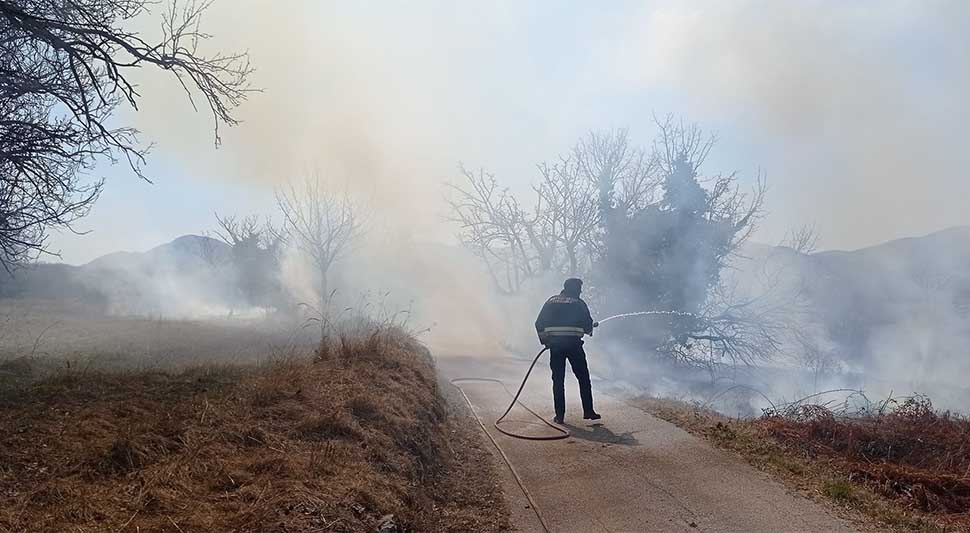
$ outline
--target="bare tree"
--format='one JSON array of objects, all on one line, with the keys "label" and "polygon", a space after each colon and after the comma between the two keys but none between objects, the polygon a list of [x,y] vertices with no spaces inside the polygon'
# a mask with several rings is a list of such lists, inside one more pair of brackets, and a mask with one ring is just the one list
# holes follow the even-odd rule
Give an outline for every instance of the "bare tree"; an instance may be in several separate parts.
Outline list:
[{"label": "bare tree", "polygon": [[813,392],[819,392],[819,384],[826,378],[842,371],[844,363],[835,350],[822,345],[819,340],[820,332],[805,333],[800,329],[795,337],[796,347],[800,348],[799,353],[799,362],[811,373],[813,385]]},{"label": "bare tree", "polygon": [[555,162],[538,164],[539,180],[532,186],[536,194],[532,209],[525,210],[507,188],[500,186],[493,175],[483,170],[474,173],[460,165],[461,182],[447,184],[451,194],[448,198],[453,220],[459,225],[461,242],[482,259],[500,292],[516,293],[527,280],[547,273],[584,274],[601,254],[602,243],[597,233],[606,212],[601,208],[605,197],[611,212],[628,214],[653,203],[659,179],[651,173],[655,168],[642,150],[630,145],[626,129],[606,132],[591,132]]},{"label": "bare tree", "polygon": [[222,237],[209,231],[201,231],[201,237],[200,244],[196,252],[198,256],[211,272],[216,273],[222,270],[231,263],[230,253],[225,253],[226,245]]},{"label": "bare tree", "polygon": [[555,239],[550,235],[547,227],[533,225],[530,236],[526,229],[528,219],[516,200],[507,189],[499,186],[494,176],[483,169],[475,173],[460,165],[459,169],[464,179],[464,184],[446,183],[450,194],[446,199],[450,207],[452,220],[459,225],[459,238],[464,245],[483,261],[498,290],[506,294],[517,293],[524,282],[535,275],[544,266],[551,266],[554,254]]},{"label": "bare tree", "polygon": [[798,333],[806,308],[804,296],[799,289],[785,286],[775,276],[765,276],[758,287],[740,291],[738,284],[723,280],[714,287],[697,313],[692,316],[674,319],[676,335],[658,348],[659,353],[686,364],[705,368],[713,378],[721,367],[737,365],[752,365],[772,360]]},{"label": "bare tree", "polygon": [[318,177],[308,177],[299,188],[292,183],[277,190],[276,196],[278,205],[284,218],[284,232],[294,245],[309,257],[317,271],[318,281],[319,312],[324,312],[329,294],[329,274],[332,266],[349,251],[362,232],[364,223],[359,210],[347,192],[337,194],[325,188]]},{"label": "bare tree", "polygon": [[603,275],[601,298],[609,291],[616,312],[655,308],[686,312],[692,319],[673,321],[668,338],[640,340],[657,345],[658,352],[682,361],[729,360],[748,363],[763,359],[779,346],[779,325],[774,309],[757,299],[743,303],[728,299],[719,279],[722,269],[750,235],[761,215],[765,191],[765,180],[761,173],[752,192],[741,189],[736,173],[703,179],[696,173],[717,140],[695,125],[669,118],[657,121],[659,133],[649,152],[631,144],[626,130],[590,132],[554,163],[540,163],[534,208],[528,211],[487,172],[472,173],[461,166],[464,183],[448,185],[453,193],[450,203],[454,220],[460,224],[462,242],[482,258],[502,292],[516,292],[525,280],[547,272],[586,274],[596,265]]},{"label": "bare tree", "polygon": [[215,232],[220,239],[230,246],[231,265],[236,278],[232,280],[242,293],[247,304],[267,308],[278,307],[283,303],[280,276],[280,266],[281,254],[285,241],[283,234],[268,220],[262,221],[255,215],[240,217],[232,215],[221,217],[215,214],[220,229]]},{"label": "bare tree", "polygon": [[814,224],[791,229],[788,235],[782,245],[790,248],[796,252],[802,254],[812,254],[817,248],[819,238],[818,233]]},{"label": "bare tree", "polygon": [[791,325],[785,315],[791,310],[784,291],[766,290],[764,294],[740,295],[721,278],[721,273],[738,254],[763,215],[767,179],[760,170],[750,191],[740,185],[737,173],[702,176],[700,170],[717,141],[716,135],[705,133],[698,125],[671,117],[655,118],[658,133],[648,152],[631,144],[626,129],[589,133],[554,163],[538,164],[540,178],[533,189],[537,194],[534,210],[524,211],[517,200],[487,172],[472,173],[461,166],[464,183],[448,185],[454,194],[449,200],[454,220],[460,224],[462,242],[482,258],[503,292],[516,292],[525,280],[548,271],[576,274],[595,267],[599,277],[597,296],[617,313],[648,309],[672,312],[668,330],[631,329],[628,340],[655,349],[658,355],[714,370],[724,362],[750,364],[772,358],[784,341]]},{"label": "bare tree", "polygon": [[103,181],[83,177],[99,162],[124,161],[138,177],[147,179],[141,169],[150,147],[140,144],[136,129],[113,124],[111,119],[120,104],[137,109],[140,93],[128,76],[139,68],[152,67],[168,71],[185,90],[193,106],[200,96],[213,115],[216,145],[219,141],[219,126],[237,124],[231,112],[248,95],[247,79],[251,71],[246,54],[203,56],[198,45],[210,37],[200,29],[200,18],[211,2],[189,2],[182,7],[173,1],[162,17],[162,38],[151,42],[137,32],[125,29],[135,17],[145,14],[153,3],[148,0],[0,0],[0,263],[9,271],[47,251],[47,231],[55,227],[70,229],[73,222],[86,215],[102,189]]},{"label": "bare tree", "polygon": [[592,235],[600,224],[600,212],[596,202],[595,185],[586,175],[578,157],[571,155],[560,157],[559,161],[552,165],[541,163],[538,167],[541,178],[540,183],[533,188],[539,194],[533,222],[526,225],[526,230],[530,235],[535,232],[534,227],[541,227],[562,252],[565,257],[565,265],[569,274],[576,275],[581,273],[581,261],[585,258],[590,258],[590,254],[583,254],[583,248],[591,245]]},{"label": "bare tree", "polygon": [[598,204],[602,210],[609,210],[615,212],[620,216],[630,216],[654,203],[657,189],[662,179],[656,159],[641,148],[631,144],[626,128],[599,132],[590,132],[578,141],[572,150],[572,155],[585,177],[598,188]]},{"label": "bare tree", "polygon": [[698,169],[703,165],[718,139],[716,133],[705,133],[698,124],[687,122],[685,118],[675,119],[673,114],[669,114],[661,118],[654,115],[654,122],[658,131],[652,144],[651,163],[657,166],[661,175],[669,175],[675,172],[675,166],[680,162],[685,162],[694,169]]},{"label": "bare tree", "polygon": [[[722,273],[737,256],[762,217],[766,186],[761,171],[751,192],[740,186],[737,173],[703,176],[700,170],[718,139],[694,124],[668,117],[655,119],[658,132],[647,156],[636,156],[636,180],[599,180],[603,216],[602,250],[599,266],[605,281],[599,287],[610,295],[605,300],[615,313],[647,309],[677,312],[670,319],[669,327],[651,331],[629,330],[630,341],[654,348],[659,356],[713,370],[725,363],[751,364],[776,354],[784,338],[786,324],[784,310],[773,295],[742,295],[722,278]],[[626,154],[623,135],[614,135],[611,142],[585,143],[607,154]],[[645,184],[638,188],[640,201],[623,203],[617,200],[623,182]],[[604,168],[617,168],[618,155],[591,158]]]},{"label": "bare tree", "polygon": [[220,229],[215,231],[216,236],[231,247],[249,246],[262,248],[278,256],[284,241],[283,235],[269,220],[261,221],[259,216],[253,215],[238,217],[234,215],[221,216],[215,213],[216,219]]}]

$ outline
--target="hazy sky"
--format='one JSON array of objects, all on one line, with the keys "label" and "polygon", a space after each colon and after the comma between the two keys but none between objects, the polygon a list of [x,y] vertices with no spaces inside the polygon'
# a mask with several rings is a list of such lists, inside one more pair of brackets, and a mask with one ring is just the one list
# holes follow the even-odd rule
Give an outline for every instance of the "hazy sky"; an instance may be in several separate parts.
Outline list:
[{"label": "hazy sky", "polygon": [[77,226],[89,235],[55,235],[51,242],[67,262],[80,263],[114,250],[143,250],[181,235],[213,228],[213,213],[273,212],[273,186],[315,168],[338,186],[348,186],[375,206],[371,217],[427,238],[446,239],[454,232],[443,223],[442,183],[455,177],[457,162],[489,168],[518,191],[527,191],[537,161],[552,159],[590,129],[626,127],[645,145],[653,135],[651,114],[681,113],[722,138],[705,171],[736,171],[747,181],[763,168],[769,177],[769,215],[757,239],[775,243],[791,226],[816,222],[825,248],[853,248],[969,223],[970,156],[964,132],[970,113],[970,2],[573,2],[357,2],[218,0],[205,21],[214,49],[248,49],[257,68],[254,84],[264,89],[238,111],[245,124],[224,132],[224,147],[213,150],[210,118],[191,109],[175,82],[160,74],[144,74],[140,113],[122,116],[156,143],[147,171],[156,184],[141,183],[117,166],[98,169],[109,178],[106,191],[91,216]]}]

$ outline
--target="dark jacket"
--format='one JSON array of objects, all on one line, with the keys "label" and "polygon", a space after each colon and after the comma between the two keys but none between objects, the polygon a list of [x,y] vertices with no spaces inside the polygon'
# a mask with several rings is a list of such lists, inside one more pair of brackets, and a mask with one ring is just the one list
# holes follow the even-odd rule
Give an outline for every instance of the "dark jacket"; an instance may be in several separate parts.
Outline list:
[{"label": "dark jacket", "polygon": [[582,299],[576,296],[570,295],[564,291],[548,299],[543,306],[535,322],[536,330],[541,342],[548,345],[550,340],[560,343],[578,342],[582,343],[581,335],[560,337],[546,335],[545,328],[568,327],[580,328],[588,335],[593,335],[593,320],[587,305]]}]

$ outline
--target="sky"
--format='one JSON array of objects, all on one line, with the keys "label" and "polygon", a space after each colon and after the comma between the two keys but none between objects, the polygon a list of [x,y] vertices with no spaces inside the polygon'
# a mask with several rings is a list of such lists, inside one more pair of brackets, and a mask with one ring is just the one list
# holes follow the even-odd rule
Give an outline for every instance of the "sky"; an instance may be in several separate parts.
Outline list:
[{"label": "sky", "polygon": [[[116,250],[145,250],[181,235],[215,229],[215,214],[274,213],[273,188],[312,172],[366,200],[373,220],[422,239],[449,241],[456,231],[446,223],[443,183],[457,178],[457,164],[489,169],[515,192],[526,196],[538,162],[555,159],[587,131],[626,127],[635,141],[647,145],[655,132],[652,116],[672,113],[698,123],[720,139],[703,172],[736,172],[746,186],[763,170],[769,180],[768,215],[754,238],[775,244],[793,227],[815,223],[823,249],[852,249],[969,223],[970,155],[965,138],[970,108],[970,2],[819,1],[617,2],[353,2],[217,0],[202,23],[213,36],[204,50],[248,50],[256,69],[252,84],[261,89],[237,110],[243,124],[223,131],[223,146],[214,149],[211,117],[194,111],[174,79],[160,72],[136,72],[142,95],[138,111],[120,110],[118,122],[136,126],[154,147],[146,170],[153,183],[138,180],[122,166],[100,165],[92,174],[108,178],[104,194],[90,215],[74,228],[86,234],[55,233],[50,242],[65,262],[77,264]],[[136,21],[150,36],[157,17]]]}]

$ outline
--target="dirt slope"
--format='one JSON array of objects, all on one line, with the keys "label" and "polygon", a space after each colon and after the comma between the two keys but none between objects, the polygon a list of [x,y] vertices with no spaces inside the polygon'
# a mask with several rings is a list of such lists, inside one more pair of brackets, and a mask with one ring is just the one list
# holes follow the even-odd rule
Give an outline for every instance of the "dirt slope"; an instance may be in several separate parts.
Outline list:
[{"label": "dirt slope", "polygon": [[507,512],[489,455],[472,427],[456,423],[439,392],[430,354],[405,336],[386,332],[359,339],[345,339],[312,359],[291,359],[260,367],[201,368],[177,373],[100,374],[68,373],[15,388],[0,389],[0,532],[87,531],[255,532],[348,531],[497,531],[507,528]]}]

